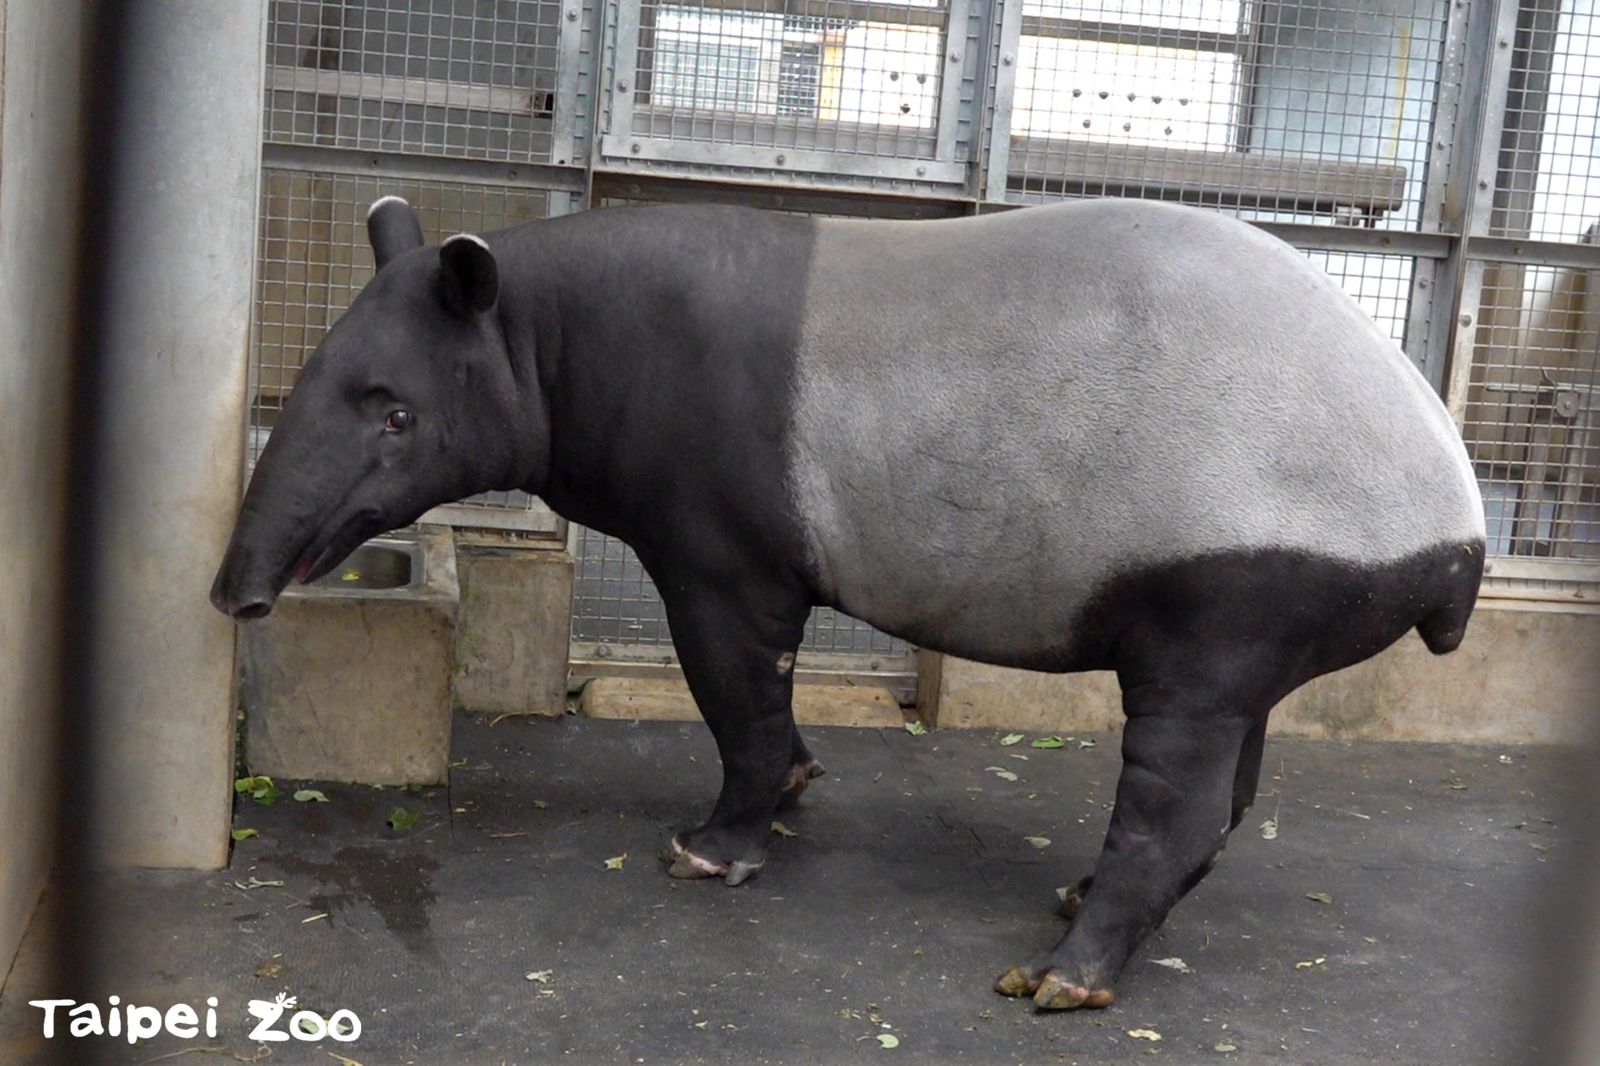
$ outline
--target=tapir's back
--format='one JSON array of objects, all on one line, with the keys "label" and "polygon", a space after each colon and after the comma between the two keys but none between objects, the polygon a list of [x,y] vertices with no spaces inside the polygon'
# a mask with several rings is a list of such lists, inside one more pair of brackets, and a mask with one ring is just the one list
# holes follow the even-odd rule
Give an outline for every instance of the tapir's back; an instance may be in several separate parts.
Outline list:
[{"label": "tapir's back", "polygon": [[824,591],[851,612],[933,644],[1017,643],[1019,626],[1058,641],[1088,598],[1119,574],[1221,552],[1278,548],[1361,565],[1384,564],[1448,542],[1481,543],[1484,521],[1473,475],[1448,414],[1404,355],[1335,284],[1294,249],[1246,225],[1202,211],[1129,201],[1100,201],[948,223],[818,223],[805,298],[789,465],[791,486]]}]

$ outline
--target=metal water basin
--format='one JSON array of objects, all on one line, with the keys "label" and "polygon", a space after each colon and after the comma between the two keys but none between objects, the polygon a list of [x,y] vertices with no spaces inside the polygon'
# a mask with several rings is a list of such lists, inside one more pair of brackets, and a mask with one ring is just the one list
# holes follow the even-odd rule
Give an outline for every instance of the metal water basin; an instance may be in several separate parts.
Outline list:
[{"label": "metal water basin", "polygon": [[387,590],[411,588],[420,582],[422,568],[420,564],[421,545],[414,542],[380,539],[367,542],[359,547],[335,569],[312,583],[313,587],[347,590]]}]

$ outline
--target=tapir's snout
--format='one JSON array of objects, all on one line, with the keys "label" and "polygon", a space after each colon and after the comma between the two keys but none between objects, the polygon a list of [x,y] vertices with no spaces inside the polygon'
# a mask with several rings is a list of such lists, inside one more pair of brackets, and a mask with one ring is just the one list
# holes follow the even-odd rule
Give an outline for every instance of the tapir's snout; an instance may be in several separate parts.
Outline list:
[{"label": "tapir's snout", "polygon": [[243,565],[238,550],[230,548],[214,580],[209,598],[215,608],[237,621],[243,622],[262,618],[271,612],[276,599],[276,593],[270,582],[258,579],[252,580],[245,575],[250,567]]}]

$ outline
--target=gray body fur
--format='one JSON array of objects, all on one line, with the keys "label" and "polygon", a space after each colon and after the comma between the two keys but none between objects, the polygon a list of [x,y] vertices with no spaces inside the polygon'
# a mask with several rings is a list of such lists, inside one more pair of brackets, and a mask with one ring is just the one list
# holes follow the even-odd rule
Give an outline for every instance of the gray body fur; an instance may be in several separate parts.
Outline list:
[{"label": "gray body fur", "polygon": [[795,375],[788,479],[823,593],[845,610],[914,641],[988,660],[1053,667],[1080,608],[1119,574],[1232,549],[1290,549],[1361,566],[1392,562],[1447,541],[1482,542],[1484,523],[1476,482],[1459,437],[1444,407],[1402,352],[1333,281],[1295,249],[1249,225],[1213,214],[1133,201],[1104,200],[944,223],[818,222]]}]

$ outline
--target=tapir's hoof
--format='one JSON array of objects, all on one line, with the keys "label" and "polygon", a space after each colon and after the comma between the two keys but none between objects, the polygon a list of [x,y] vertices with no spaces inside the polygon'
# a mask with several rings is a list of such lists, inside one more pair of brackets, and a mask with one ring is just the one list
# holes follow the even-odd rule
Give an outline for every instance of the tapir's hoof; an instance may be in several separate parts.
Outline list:
[{"label": "tapir's hoof", "polygon": [[1020,997],[1032,994],[1038,986],[1039,982],[1031,977],[1026,968],[1014,966],[1005,972],[995,983],[994,987],[996,992],[1009,997]]},{"label": "tapir's hoof", "polygon": [[1114,990],[1109,988],[1095,989],[1068,981],[1058,971],[1052,970],[1044,976],[1033,993],[1034,1002],[1040,1010],[1100,1009],[1110,1006],[1115,998]]},{"label": "tapir's hoof", "polygon": [[796,803],[805,791],[811,780],[826,773],[825,768],[814,759],[807,763],[792,765],[780,795],[779,803],[780,807],[789,807]]},{"label": "tapir's hoof", "polygon": [[667,863],[669,876],[682,879],[698,879],[712,877],[722,877],[725,884],[736,887],[762,868],[763,863],[752,863],[742,860],[735,860],[730,863],[716,863],[693,854],[675,837],[670,840],[661,857],[663,862]]}]

